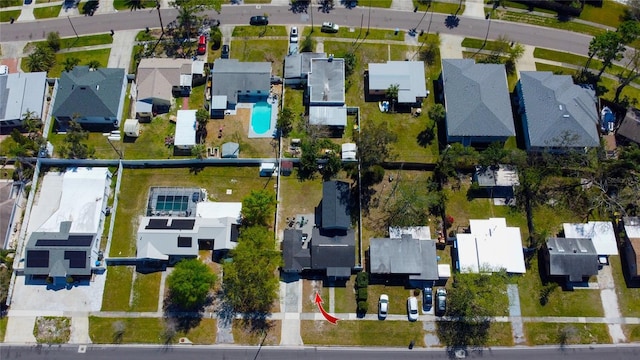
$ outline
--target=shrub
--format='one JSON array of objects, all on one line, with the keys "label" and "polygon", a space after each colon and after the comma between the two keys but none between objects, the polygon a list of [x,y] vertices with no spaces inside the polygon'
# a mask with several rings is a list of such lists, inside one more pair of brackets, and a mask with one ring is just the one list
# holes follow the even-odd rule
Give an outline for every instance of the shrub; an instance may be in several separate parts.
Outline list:
[{"label": "shrub", "polygon": [[60,50],[61,44],[60,36],[58,32],[49,32],[47,36],[47,44],[54,52],[58,52]]},{"label": "shrub", "polygon": [[363,288],[358,288],[356,291],[356,295],[357,301],[367,301],[368,297],[368,288],[366,287],[361,287]]},{"label": "shrub", "polygon": [[222,43],[222,34],[219,28],[220,27],[212,27],[211,30],[210,36],[210,40],[212,43],[212,48],[217,50],[221,47]]},{"label": "shrub", "polygon": [[369,282],[369,280],[368,273],[364,272],[361,272],[357,274],[356,279],[356,287],[359,288],[365,288],[368,286]]},{"label": "shrub", "polygon": [[368,303],[365,301],[359,301],[357,305],[357,312],[360,313],[366,313],[368,310]]}]

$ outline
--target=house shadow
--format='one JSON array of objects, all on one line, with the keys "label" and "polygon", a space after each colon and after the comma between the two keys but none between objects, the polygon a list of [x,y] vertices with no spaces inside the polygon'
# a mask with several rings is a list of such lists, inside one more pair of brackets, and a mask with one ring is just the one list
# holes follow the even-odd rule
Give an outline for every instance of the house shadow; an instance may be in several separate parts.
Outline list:
[{"label": "house shadow", "polygon": [[281,272],[280,273],[280,281],[282,281],[286,283],[290,283],[298,281],[302,279],[301,275],[299,273]]},{"label": "house shadow", "polygon": [[628,260],[624,253],[625,249],[621,247],[620,252],[620,260],[625,283],[626,287],[629,288],[640,288],[640,278],[638,279],[632,279],[629,274]]}]

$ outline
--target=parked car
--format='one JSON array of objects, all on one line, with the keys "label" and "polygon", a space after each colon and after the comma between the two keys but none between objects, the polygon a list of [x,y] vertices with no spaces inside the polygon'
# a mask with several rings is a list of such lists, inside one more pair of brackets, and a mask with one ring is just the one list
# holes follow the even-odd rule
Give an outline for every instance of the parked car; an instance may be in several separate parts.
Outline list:
[{"label": "parked car", "polygon": [[384,320],[387,316],[388,312],[388,304],[389,300],[388,295],[384,294],[381,294],[379,298],[378,307],[378,317],[380,320]]},{"label": "parked car", "polygon": [[207,39],[205,35],[200,35],[199,37],[197,51],[197,55],[203,55],[206,53],[206,49]]},{"label": "parked car", "polygon": [[229,45],[226,44],[222,46],[221,54],[221,58],[224,59],[229,59],[229,54],[230,48],[229,50]]},{"label": "parked car", "polygon": [[436,315],[441,316],[445,314],[446,310],[446,290],[443,288],[439,288],[436,293]]},{"label": "parked car", "polygon": [[297,43],[299,35],[298,34],[298,29],[296,26],[292,26],[290,32],[290,42],[293,43]]},{"label": "parked car", "polygon": [[321,28],[321,32],[332,33],[336,33],[339,31],[339,27],[337,24],[330,22],[323,22]]},{"label": "parked car", "polygon": [[416,297],[412,296],[407,298],[407,308],[408,320],[411,321],[417,321],[418,317],[418,301]]},{"label": "parked car", "polygon": [[250,25],[268,25],[268,17],[264,16],[252,16],[250,20]]},{"label": "parked car", "polygon": [[433,302],[433,291],[431,287],[424,287],[422,292],[423,298],[423,311],[427,312],[427,311],[431,310]]}]

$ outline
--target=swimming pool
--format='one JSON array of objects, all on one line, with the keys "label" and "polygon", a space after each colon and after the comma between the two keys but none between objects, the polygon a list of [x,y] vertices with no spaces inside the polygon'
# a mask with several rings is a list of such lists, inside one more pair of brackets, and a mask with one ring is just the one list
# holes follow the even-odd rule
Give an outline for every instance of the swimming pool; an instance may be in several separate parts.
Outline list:
[{"label": "swimming pool", "polygon": [[263,134],[267,132],[271,127],[271,105],[265,101],[262,101],[257,103],[253,104],[251,119],[251,126],[253,130],[256,134]]}]

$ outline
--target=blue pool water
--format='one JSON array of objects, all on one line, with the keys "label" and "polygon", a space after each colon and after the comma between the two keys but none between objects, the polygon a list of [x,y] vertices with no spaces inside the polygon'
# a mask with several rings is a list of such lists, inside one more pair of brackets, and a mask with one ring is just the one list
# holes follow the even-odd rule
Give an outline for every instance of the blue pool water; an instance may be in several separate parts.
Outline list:
[{"label": "blue pool water", "polygon": [[263,101],[263,102],[254,103],[251,118],[251,126],[253,130],[256,134],[264,134],[270,129],[271,125],[271,105],[268,103]]}]

